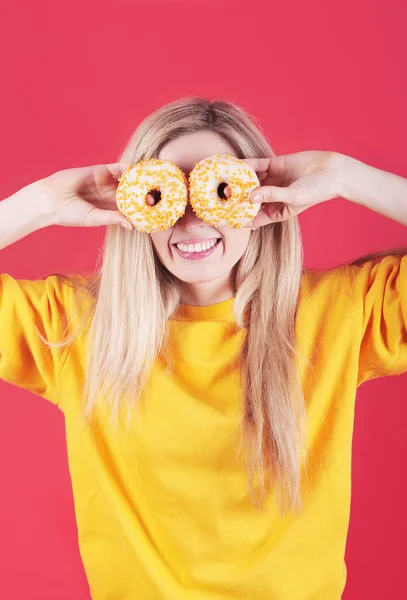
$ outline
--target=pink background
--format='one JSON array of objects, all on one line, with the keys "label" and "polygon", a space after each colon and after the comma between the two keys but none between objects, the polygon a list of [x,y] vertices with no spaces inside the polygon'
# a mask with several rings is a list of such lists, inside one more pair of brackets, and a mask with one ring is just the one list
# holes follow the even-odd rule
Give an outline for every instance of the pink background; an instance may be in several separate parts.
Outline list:
[{"label": "pink background", "polygon": [[[407,177],[406,4],[401,0],[371,0],[255,2],[238,3],[234,0],[72,0],[68,3],[14,0],[3,7],[0,23],[1,89],[0,99],[1,163],[0,198],[4,198],[26,184],[64,168],[116,160],[139,121],[161,105],[184,96],[199,95],[236,101],[258,118],[277,155],[315,148],[346,153],[374,166]],[[0,597],[9,599],[82,600],[90,598],[78,547],[62,413],[45,400],[2,382],[0,409]],[[405,436],[407,375],[369,381],[358,389],[353,447],[352,510],[346,554],[348,578],[344,599],[376,599],[405,597],[407,486],[405,480],[407,445]],[[307,266],[329,267],[364,253],[407,243],[406,227],[339,197],[300,214]],[[0,272],[31,280],[61,269],[93,269],[105,229],[49,228],[29,236],[0,252]]]}]

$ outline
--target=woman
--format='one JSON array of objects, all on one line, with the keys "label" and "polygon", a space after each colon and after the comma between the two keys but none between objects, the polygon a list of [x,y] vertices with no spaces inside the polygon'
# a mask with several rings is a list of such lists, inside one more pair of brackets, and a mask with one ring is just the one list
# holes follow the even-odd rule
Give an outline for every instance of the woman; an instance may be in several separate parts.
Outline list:
[{"label": "woman", "polygon": [[[118,163],[64,170],[27,186],[0,204],[0,248],[11,244],[32,231],[48,226],[109,226],[103,256],[96,274],[67,277],[56,273],[38,281],[17,281],[7,274],[0,275],[0,377],[50,400],[63,410],[81,553],[93,598],[190,599],[332,599],[341,597],[346,578],[344,555],[349,517],[353,415],[356,387],[370,378],[407,372],[407,247],[379,253],[324,271],[304,270],[298,213],[339,195],[407,225],[407,180],[334,152],[311,151],[276,157],[261,130],[243,109],[227,101],[186,98],[163,107],[143,121],[129,142]],[[126,222],[114,203],[117,179],[129,163],[152,157],[173,160],[188,176],[195,162],[217,153],[229,153],[243,159],[258,172],[261,210],[250,226],[239,230],[211,227],[195,215],[188,204],[185,215],[169,230],[149,234],[125,230]],[[177,254],[175,243],[220,238],[213,252],[203,260],[189,260]]]}]

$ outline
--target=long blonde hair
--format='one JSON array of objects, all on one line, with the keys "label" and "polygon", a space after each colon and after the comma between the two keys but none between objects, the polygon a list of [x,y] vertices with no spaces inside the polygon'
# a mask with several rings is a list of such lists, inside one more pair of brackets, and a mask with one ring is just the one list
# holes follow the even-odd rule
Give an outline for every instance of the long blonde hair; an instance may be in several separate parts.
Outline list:
[{"label": "long blonde hair", "polygon": [[[295,325],[301,280],[304,273],[302,240],[297,216],[285,221],[266,225],[251,233],[247,249],[237,265],[235,288],[234,314],[237,326],[246,330],[238,364],[244,401],[240,424],[241,442],[247,450],[248,484],[250,499],[256,507],[263,509],[266,496],[272,484],[276,485],[276,499],[281,513],[302,508],[300,489],[302,466],[306,474],[306,409],[300,378],[299,364],[302,359],[307,366],[312,367],[301,355],[295,335]],[[167,323],[178,307],[181,298],[178,280],[158,261],[149,235],[134,230],[129,232],[116,225],[107,227],[105,244],[95,273],[86,277],[70,277],[66,280],[75,286],[78,300],[85,296],[90,301],[88,312],[82,312],[78,327],[60,345],[71,344],[85,324],[88,336],[88,356],[84,386],[85,416],[90,422],[97,402],[103,402],[115,424],[123,407],[134,409],[141,400],[153,363],[160,352],[166,357],[169,373],[171,369],[171,357],[166,355]],[[269,157],[275,155],[259,125],[242,107],[227,101],[188,97],[166,105],[148,116],[135,131],[119,159],[132,164],[147,158],[157,158],[165,143],[185,134],[209,130],[223,137],[235,150],[238,158]],[[259,473],[258,493],[255,493],[254,476]],[[362,258],[353,262],[359,265]]]}]

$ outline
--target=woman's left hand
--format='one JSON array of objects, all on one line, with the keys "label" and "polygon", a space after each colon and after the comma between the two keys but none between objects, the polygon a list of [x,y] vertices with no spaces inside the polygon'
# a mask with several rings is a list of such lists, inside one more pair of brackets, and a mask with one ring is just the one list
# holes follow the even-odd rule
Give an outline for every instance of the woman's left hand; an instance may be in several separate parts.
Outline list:
[{"label": "woman's left hand", "polygon": [[[248,158],[243,160],[256,171],[261,185],[251,192],[251,199],[255,202],[261,202],[262,206],[257,216],[247,227],[254,229],[267,224],[287,220],[312,206],[340,196],[340,180],[347,156],[336,152],[328,151],[303,151],[297,153],[276,156],[269,158]],[[263,198],[258,200],[253,198],[259,193],[263,194]],[[229,198],[230,192],[227,187],[224,194]]]}]

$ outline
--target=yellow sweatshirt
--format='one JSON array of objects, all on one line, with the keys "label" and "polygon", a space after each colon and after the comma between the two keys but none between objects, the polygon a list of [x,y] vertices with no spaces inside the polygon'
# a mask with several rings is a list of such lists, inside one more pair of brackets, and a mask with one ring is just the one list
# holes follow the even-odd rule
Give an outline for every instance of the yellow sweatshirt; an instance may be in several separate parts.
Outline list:
[{"label": "yellow sweatshirt", "polygon": [[303,513],[281,517],[271,496],[265,512],[257,511],[249,502],[245,471],[236,460],[239,385],[237,373],[227,367],[235,361],[242,339],[242,332],[227,327],[233,319],[233,298],[207,307],[183,306],[181,313],[171,321],[172,339],[178,356],[175,372],[166,376],[157,360],[148,384],[151,403],[132,424],[130,433],[115,433],[101,415],[93,431],[79,428],[85,343],[79,338],[68,351],[50,350],[39,341],[34,325],[51,340],[56,339],[61,317],[70,307],[74,290],[54,275],[38,281],[16,280],[7,274],[0,275],[0,378],[50,400],[64,412],[69,466],[72,481],[80,549],[93,600],[339,600],[346,582],[345,549],[350,509],[351,457],[354,404],[357,386],[368,379],[407,372],[407,255],[383,257],[379,263],[346,269],[336,268],[316,274],[304,272],[297,321],[297,336],[315,369],[304,367],[302,378],[309,422],[310,463],[302,485]]}]

